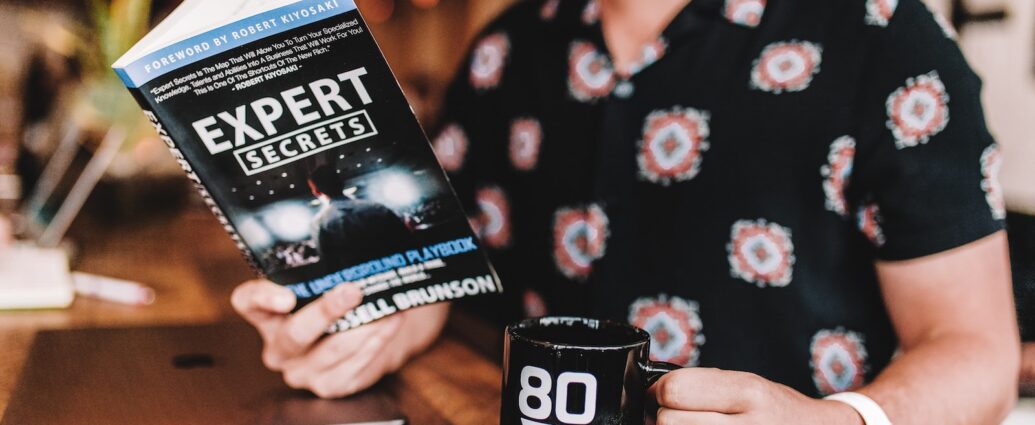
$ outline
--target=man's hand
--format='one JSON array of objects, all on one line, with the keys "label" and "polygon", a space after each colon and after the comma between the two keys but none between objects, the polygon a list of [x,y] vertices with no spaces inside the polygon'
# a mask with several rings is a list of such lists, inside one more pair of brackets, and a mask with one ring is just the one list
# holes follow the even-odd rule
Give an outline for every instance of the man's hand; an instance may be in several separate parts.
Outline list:
[{"label": "man's hand", "polygon": [[[877,402],[895,424],[991,425],[1000,423],[1014,403],[1020,366],[1020,347],[1010,281],[1010,272],[1005,235],[1001,232],[949,251],[908,261],[878,262],[876,266],[883,296],[901,345],[901,352],[874,382],[856,390]],[[689,424],[778,425],[862,424],[861,418],[848,406],[838,402],[811,399],[786,387],[747,373],[698,368],[673,371],[661,378],[653,388],[659,403],[657,425]]]},{"label": "man's hand", "polygon": [[282,373],[286,383],[293,388],[308,389],[322,398],[343,397],[368,388],[385,375],[396,371],[412,355],[428,346],[437,336],[448,312],[448,306],[441,304],[406,311],[346,332],[325,336],[328,327],[361,302],[362,295],[355,285],[340,285],[295,313],[290,314],[296,303],[295,295],[288,289],[268,281],[249,281],[236,288],[232,297],[232,305],[246,320],[256,327],[264,342],[263,361],[268,368]]},{"label": "man's hand", "polygon": [[852,408],[840,402],[812,399],[790,388],[767,380],[754,374],[704,368],[687,368],[671,372],[662,377],[651,389],[660,405],[656,425],[763,425],[784,424],[807,425],[862,425],[862,420]]}]

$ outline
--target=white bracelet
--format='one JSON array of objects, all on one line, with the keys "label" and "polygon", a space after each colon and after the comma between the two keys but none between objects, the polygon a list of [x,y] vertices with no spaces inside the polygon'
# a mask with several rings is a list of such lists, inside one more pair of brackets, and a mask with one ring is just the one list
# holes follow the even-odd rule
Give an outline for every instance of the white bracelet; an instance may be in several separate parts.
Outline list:
[{"label": "white bracelet", "polygon": [[892,425],[884,410],[873,400],[867,396],[856,392],[843,392],[824,397],[825,400],[837,401],[846,404],[854,409],[862,417],[863,421],[866,425]]}]

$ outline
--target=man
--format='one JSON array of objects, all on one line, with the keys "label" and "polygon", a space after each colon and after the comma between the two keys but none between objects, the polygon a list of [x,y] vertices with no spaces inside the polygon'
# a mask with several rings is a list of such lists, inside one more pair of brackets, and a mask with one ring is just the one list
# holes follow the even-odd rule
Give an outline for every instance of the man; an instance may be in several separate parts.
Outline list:
[{"label": "man", "polygon": [[[322,208],[313,221],[313,236],[317,244],[317,249],[325,264],[331,265],[335,270],[367,260],[389,255],[411,248],[412,232],[392,210],[376,202],[356,199],[344,192],[344,187],[335,170],[327,165],[317,167],[310,175],[308,184],[314,197],[321,202]],[[354,241],[364,241],[360,245]]]},{"label": "man", "polygon": [[[995,175],[1000,155],[981,118],[980,83],[964,61],[950,33],[918,0],[655,0],[522,1],[486,29],[447,98],[446,127],[434,144],[468,208],[511,210],[511,216],[483,218],[484,229],[509,229],[510,238],[482,231],[504,284],[538,306],[535,310],[623,319],[652,332],[652,358],[694,366],[668,374],[657,383],[658,424],[878,424],[885,414],[895,424],[998,424],[1013,404],[1017,389],[1019,350],[1002,219],[1002,197]],[[265,333],[267,365],[284,372],[287,383],[336,397],[366,388],[429,343],[428,329],[440,324],[446,308],[436,306],[316,342],[324,325],[359,301],[354,289],[340,287],[319,305],[286,317],[292,299],[267,283],[253,282],[239,288],[234,304]],[[402,354],[379,360],[372,352],[388,346]]]}]

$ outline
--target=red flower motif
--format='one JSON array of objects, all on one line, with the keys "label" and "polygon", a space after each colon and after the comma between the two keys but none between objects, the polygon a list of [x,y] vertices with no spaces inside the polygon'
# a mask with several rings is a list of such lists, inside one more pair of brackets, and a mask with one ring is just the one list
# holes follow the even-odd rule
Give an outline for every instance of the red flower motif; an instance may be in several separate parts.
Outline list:
[{"label": "red flower motif", "polygon": [[947,105],[949,97],[944,86],[937,73],[933,71],[927,74],[908,79],[905,86],[898,89],[890,95],[886,103],[887,111],[889,118],[887,125],[892,132],[896,140],[896,147],[901,149],[927,143],[931,137],[944,130],[949,121],[949,111]]},{"label": "red flower motif", "polygon": [[657,110],[648,115],[645,121],[643,138],[639,142],[639,152],[637,160],[642,178],[666,186],[674,182],[690,180],[699,173],[702,160],[702,153],[709,148],[708,138],[709,132],[709,114],[692,108],[675,107],[670,110]]},{"label": "red flower motif", "polygon": [[569,58],[569,76],[568,80],[569,92],[574,99],[585,102],[592,102],[610,94],[615,84],[615,74],[611,63],[607,56],[599,52],[593,44],[583,41],[576,41],[571,44]]},{"label": "red flower motif", "polygon": [[848,210],[844,192],[852,173],[855,151],[855,140],[849,136],[842,136],[832,143],[828,157],[828,163],[821,167],[821,173],[824,178],[823,187],[826,198],[826,208],[842,216],[847,215]]},{"label": "red flower motif", "polygon": [[753,28],[758,26],[764,13],[767,1],[765,0],[726,0],[724,8],[724,16],[732,23],[743,26]]},{"label": "red flower motif", "polygon": [[863,336],[858,333],[838,329],[836,330],[821,330],[813,337],[810,348],[811,356],[810,364],[813,370],[813,379],[820,393],[827,395],[857,389],[865,383],[866,363],[867,353],[863,343]]},{"label": "red flower motif", "polygon": [[542,129],[539,121],[533,118],[520,118],[513,121],[511,127],[509,146],[509,155],[513,166],[517,169],[523,171],[529,171],[534,169],[537,165],[542,137]]},{"label": "red flower motif", "polygon": [[998,145],[994,144],[984,150],[981,159],[981,169],[982,175],[981,188],[984,191],[994,219],[999,220],[1005,219],[1006,215],[1005,202],[1002,186],[998,178],[1002,164],[1002,154]]},{"label": "red flower motif", "polygon": [[500,188],[493,186],[480,189],[476,194],[476,200],[482,213],[481,226],[481,238],[488,246],[499,249],[509,245],[511,238],[510,206],[506,196]]},{"label": "red flower motif", "polygon": [[870,204],[860,209],[857,215],[857,225],[861,232],[876,246],[883,246],[886,241],[881,225],[882,219],[879,207],[875,204]]},{"label": "red flower motif", "polygon": [[473,88],[483,90],[497,87],[500,81],[509,55],[510,43],[509,39],[505,33],[498,32],[489,35],[480,40],[474,50],[470,65],[470,83]]},{"label": "red flower motif", "polygon": [[670,297],[663,294],[656,297],[647,297],[639,298],[630,305],[629,321],[632,325],[645,330],[651,335],[650,356],[652,360],[668,362],[684,366],[696,366],[700,355],[700,346],[706,342],[702,331],[703,325],[699,315],[697,303],[674,296]]},{"label": "red flower motif", "polygon": [[767,46],[755,62],[751,72],[752,86],[757,89],[774,93],[802,91],[808,87],[812,80],[814,75],[819,72],[822,56],[820,46],[810,42],[802,41],[775,42]]},{"label": "red flower motif", "polygon": [[731,229],[731,241],[728,246],[728,258],[733,276],[762,287],[768,286],[781,287],[787,286],[791,282],[795,260],[794,250],[790,230],[775,223],[768,223],[763,219],[753,221],[745,220],[736,221]]},{"label": "red flower motif", "polygon": [[455,124],[450,124],[445,127],[434,140],[432,144],[437,157],[444,170],[451,172],[459,171],[463,165],[468,147],[468,141],[466,136],[461,127]]},{"label": "red flower motif", "polygon": [[865,20],[867,24],[875,26],[886,27],[893,16],[898,5],[898,0],[867,0],[866,5],[866,15]]},{"label": "red flower motif", "polygon": [[605,255],[607,237],[609,236],[608,219],[602,208],[596,205],[591,205],[585,208],[562,208],[555,213],[554,222],[554,258],[559,271],[566,276],[573,279],[583,279],[589,276],[592,270],[593,262]]}]

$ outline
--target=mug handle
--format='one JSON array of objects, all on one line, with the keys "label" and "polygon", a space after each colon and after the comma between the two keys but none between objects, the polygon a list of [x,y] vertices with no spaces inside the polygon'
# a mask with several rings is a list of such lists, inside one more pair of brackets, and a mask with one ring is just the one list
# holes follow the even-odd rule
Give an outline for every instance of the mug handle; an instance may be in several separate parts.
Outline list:
[{"label": "mug handle", "polygon": [[663,362],[647,361],[639,364],[639,367],[644,378],[644,388],[649,388],[664,375],[669,372],[680,369],[683,367],[672,363]]}]

